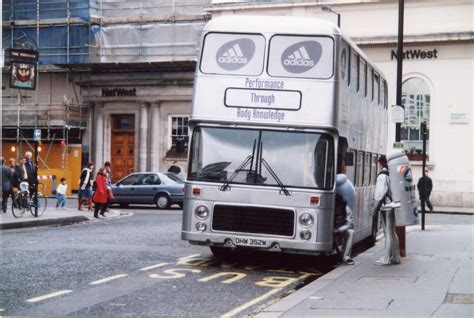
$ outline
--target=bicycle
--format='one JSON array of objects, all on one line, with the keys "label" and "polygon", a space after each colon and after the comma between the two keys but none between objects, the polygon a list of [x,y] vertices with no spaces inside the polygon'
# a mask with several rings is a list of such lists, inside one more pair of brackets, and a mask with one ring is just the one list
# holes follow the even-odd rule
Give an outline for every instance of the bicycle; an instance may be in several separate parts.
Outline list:
[{"label": "bicycle", "polygon": [[[42,215],[46,209],[47,205],[47,200],[46,196],[42,193],[38,191],[37,198],[34,194],[30,197],[29,185],[28,182],[21,182],[19,186],[19,191],[15,194],[12,206],[12,212],[15,218],[21,218],[28,209],[32,215],[35,216],[35,211],[36,205],[38,208],[38,216]],[[44,185],[40,184],[38,186],[44,187]]]}]

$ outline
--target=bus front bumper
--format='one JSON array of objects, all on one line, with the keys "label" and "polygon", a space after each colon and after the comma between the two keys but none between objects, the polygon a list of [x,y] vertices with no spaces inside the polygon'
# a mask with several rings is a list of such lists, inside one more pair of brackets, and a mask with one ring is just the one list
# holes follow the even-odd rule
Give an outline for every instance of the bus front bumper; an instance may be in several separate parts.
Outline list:
[{"label": "bus front bumper", "polygon": [[333,250],[332,246],[332,242],[323,242],[305,241],[298,238],[264,237],[254,236],[245,234],[227,233],[207,233],[182,231],[181,239],[186,240],[195,245],[218,246],[233,248],[242,247],[268,251],[281,252],[301,253],[308,254],[317,254],[330,252]]}]

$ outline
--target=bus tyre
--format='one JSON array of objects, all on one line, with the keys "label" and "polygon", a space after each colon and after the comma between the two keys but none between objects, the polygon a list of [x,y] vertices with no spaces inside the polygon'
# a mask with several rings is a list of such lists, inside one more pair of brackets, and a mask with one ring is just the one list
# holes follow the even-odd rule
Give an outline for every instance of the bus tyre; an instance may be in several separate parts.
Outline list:
[{"label": "bus tyre", "polygon": [[169,208],[171,201],[167,194],[160,194],[156,196],[155,201],[157,208],[161,209],[165,209]]},{"label": "bus tyre", "polygon": [[232,253],[232,252],[231,248],[222,247],[218,246],[210,246],[210,249],[214,256],[219,257],[227,257],[231,255]]}]

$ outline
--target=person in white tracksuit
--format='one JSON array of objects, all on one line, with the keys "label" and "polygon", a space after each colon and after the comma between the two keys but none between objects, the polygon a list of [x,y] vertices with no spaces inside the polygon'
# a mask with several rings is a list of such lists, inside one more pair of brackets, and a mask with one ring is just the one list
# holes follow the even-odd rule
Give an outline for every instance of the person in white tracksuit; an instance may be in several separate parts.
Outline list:
[{"label": "person in white tracksuit", "polygon": [[400,257],[399,242],[395,230],[395,210],[391,205],[392,201],[389,175],[387,165],[387,159],[385,155],[381,155],[378,160],[381,170],[377,177],[374,196],[369,214],[372,216],[380,211],[384,231],[385,241],[384,255],[374,263],[378,265],[383,265],[400,264]]}]

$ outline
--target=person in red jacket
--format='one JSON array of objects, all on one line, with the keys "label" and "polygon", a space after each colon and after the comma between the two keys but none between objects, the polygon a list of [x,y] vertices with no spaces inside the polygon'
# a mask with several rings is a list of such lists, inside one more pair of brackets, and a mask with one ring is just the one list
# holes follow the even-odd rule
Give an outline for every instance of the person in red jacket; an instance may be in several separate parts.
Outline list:
[{"label": "person in red jacket", "polygon": [[107,203],[108,199],[107,194],[107,178],[105,174],[104,168],[100,168],[97,174],[95,182],[96,182],[96,189],[93,195],[93,202],[95,203],[94,216],[95,218],[99,218],[98,214],[100,210],[100,215],[105,217],[104,213],[107,207]]}]

